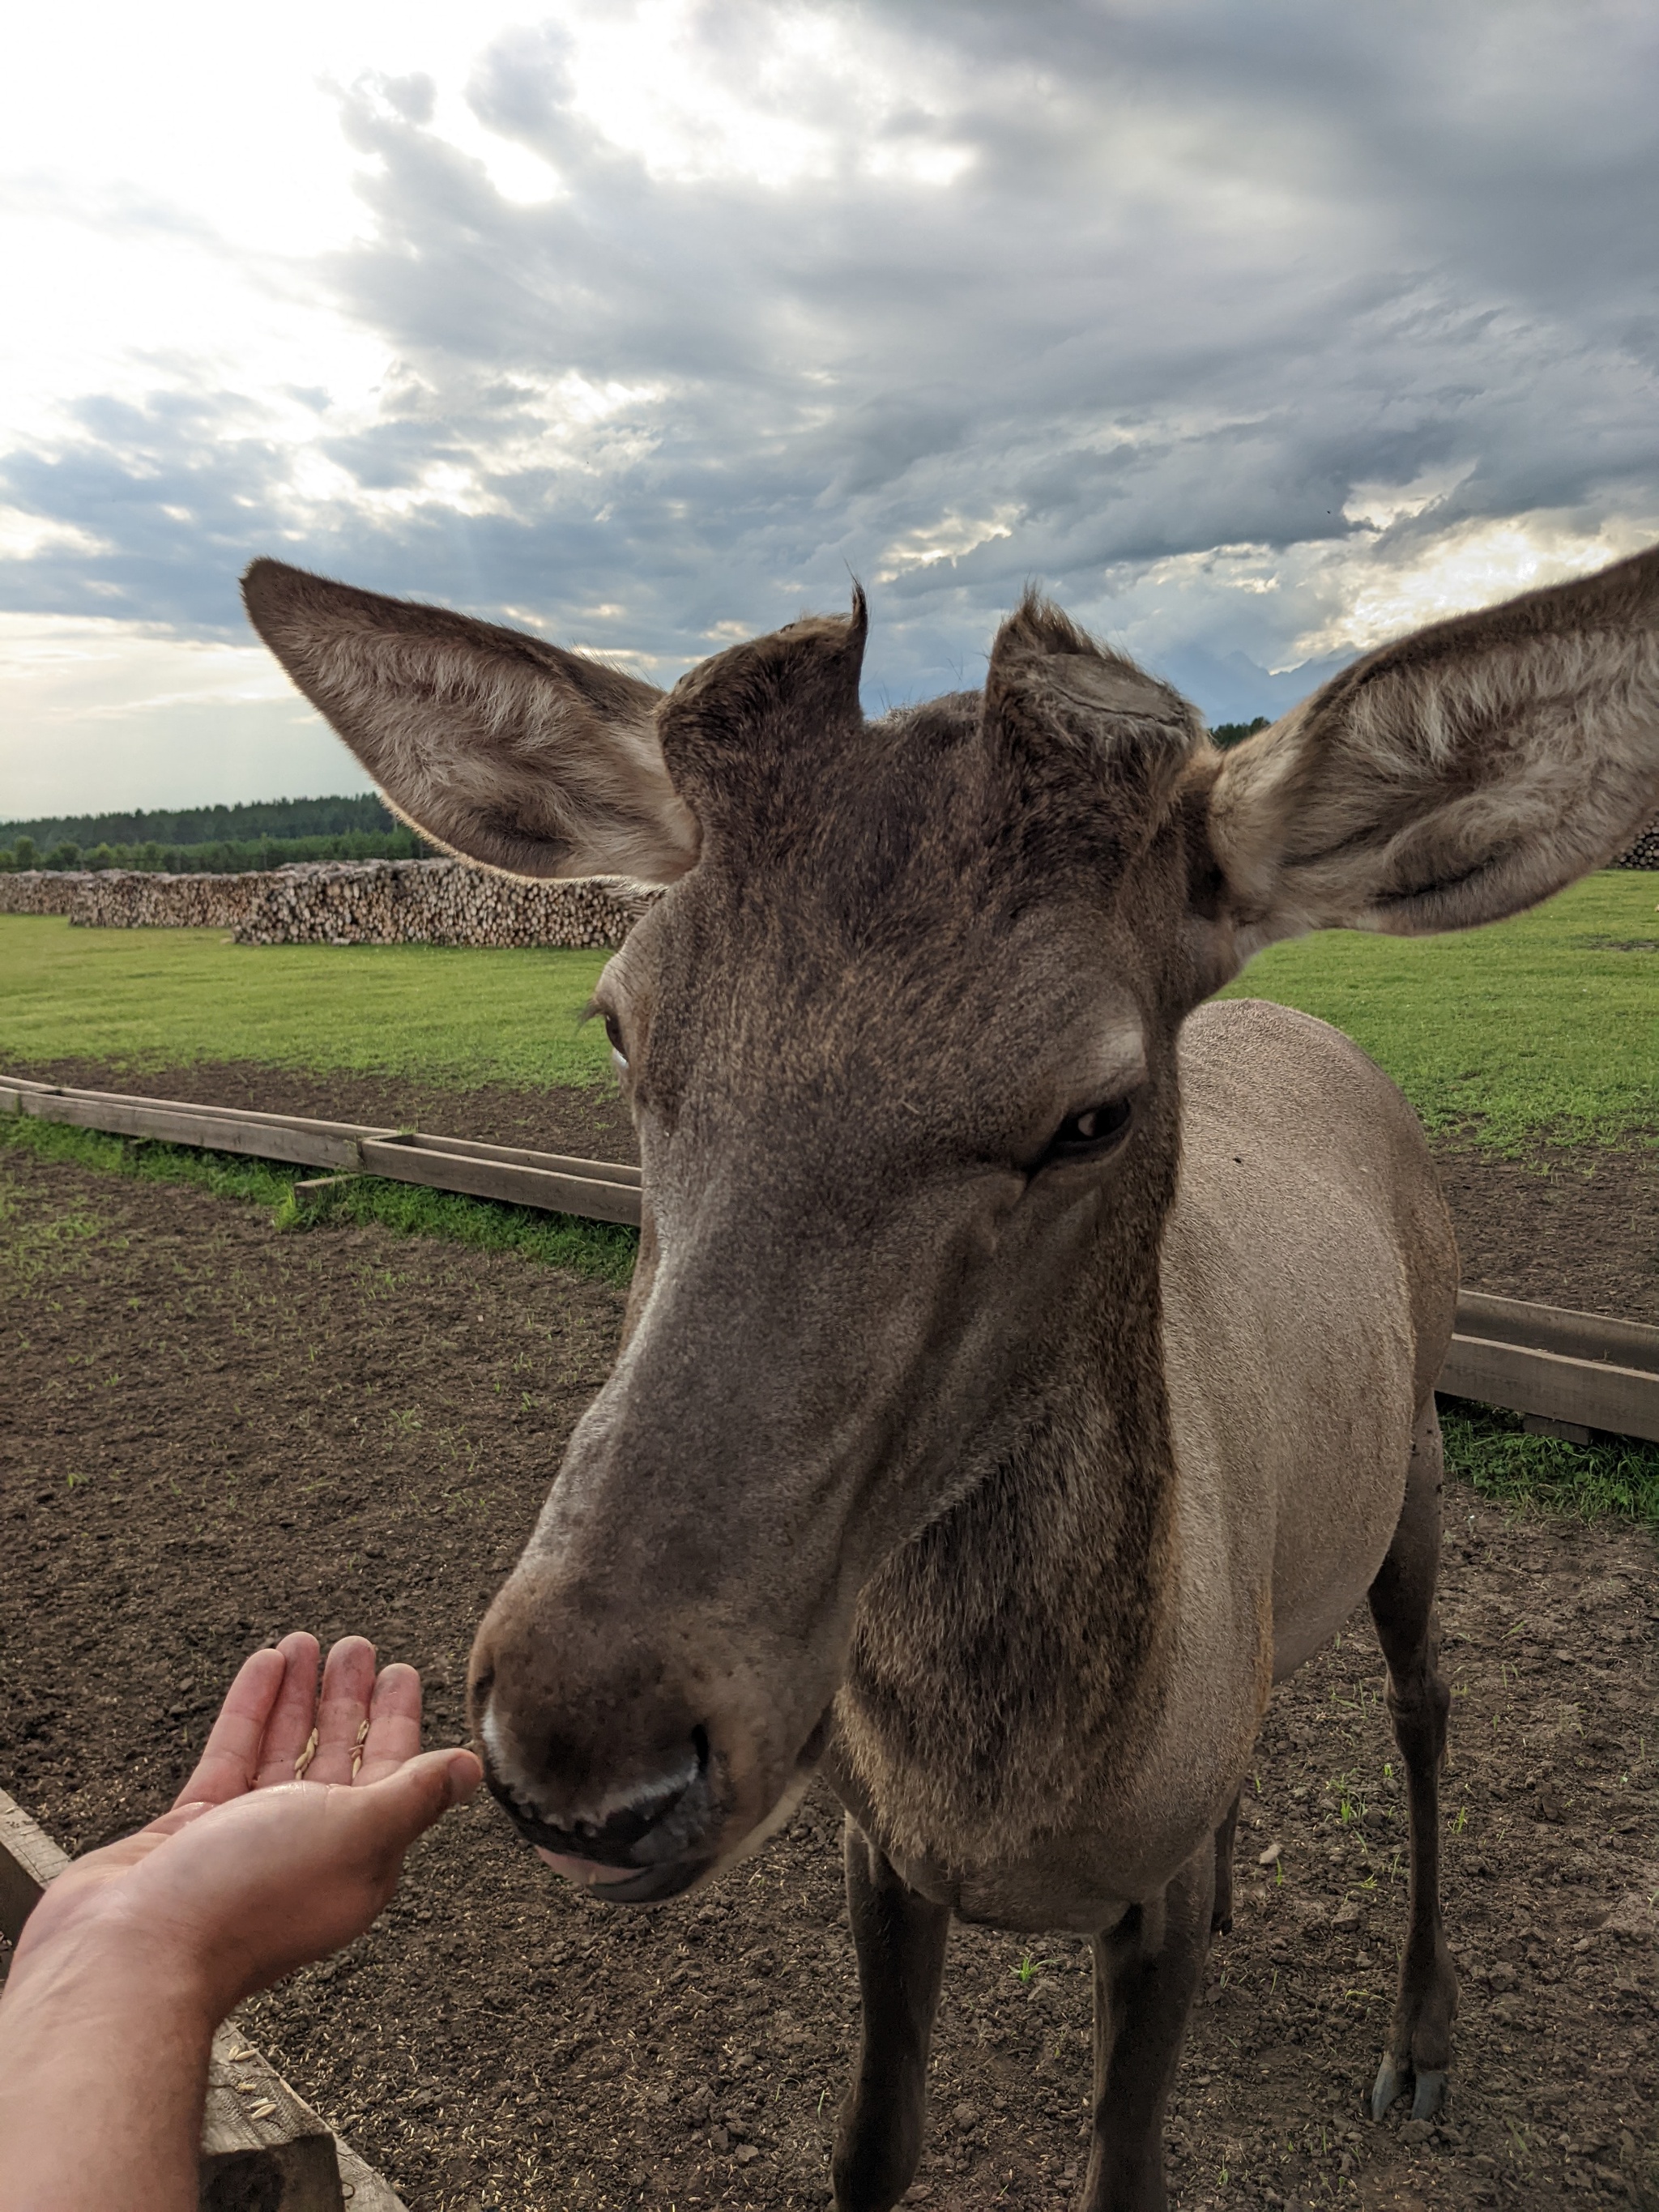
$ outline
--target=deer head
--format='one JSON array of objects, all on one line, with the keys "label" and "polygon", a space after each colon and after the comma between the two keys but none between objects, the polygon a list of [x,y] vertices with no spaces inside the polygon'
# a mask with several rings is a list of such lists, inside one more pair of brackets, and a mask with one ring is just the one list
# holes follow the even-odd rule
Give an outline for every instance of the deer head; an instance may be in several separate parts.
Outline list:
[{"label": "deer head", "polygon": [[606,969],[596,994],[641,1137],[645,1223],[622,1356],[576,1430],[532,1536],[477,1634],[471,1700],[493,1786],[525,1834],[560,1869],[620,1902],[671,1896],[750,1848],[788,1814],[823,1750],[863,1597],[884,1565],[988,1480],[1018,1480],[1070,1423],[1119,1498],[1097,1660],[1132,1701],[1160,1632],[1157,1470],[1167,1451],[1158,1325],[1158,1242],[1179,1160],[1176,1037],[1188,1012],[1271,939],[1332,924],[1410,933],[1474,926],[1528,906],[1611,856],[1659,809],[1659,552],[1589,579],[1427,630],[1357,663],[1276,726],[1224,757],[1178,696],[1030,598],[998,633],[983,689],[866,721],[858,702],[866,612],[804,621],[704,661],[667,693],[525,635],[258,562],[245,590],[259,634],[368,767],[399,815],[457,854],[524,876],[622,872],[670,886]]}]

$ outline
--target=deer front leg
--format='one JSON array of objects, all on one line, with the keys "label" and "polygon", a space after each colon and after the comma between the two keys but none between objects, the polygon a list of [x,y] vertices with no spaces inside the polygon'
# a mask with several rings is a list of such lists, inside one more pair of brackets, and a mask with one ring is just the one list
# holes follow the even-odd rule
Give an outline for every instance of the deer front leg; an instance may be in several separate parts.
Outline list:
[{"label": "deer front leg", "polygon": [[1131,1908],[1116,1927],[1095,1938],[1094,2096],[1091,2154],[1082,2212],[1164,2212],[1167,2203],[1164,2169],[1163,2130],[1165,2109],[1192,2002],[1200,1981],[1210,1939],[1217,1853],[1214,1839],[1207,1839],[1158,1899]]},{"label": "deer front leg", "polygon": [[910,1888],[849,1816],[845,1829],[846,1887],[860,1983],[862,2027],[856,2079],[839,2116],[832,2160],[835,2212],[888,2212],[911,2185],[920,2160],[926,2108],[926,2073],[949,1932],[950,1908],[933,1905]]},{"label": "deer front leg", "polygon": [[1449,1695],[1438,1670],[1438,1632],[1434,1607],[1441,1529],[1442,1445],[1432,1397],[1418,1424],[1404,1508],[1389,1553],[1368,1596],[1389,1672],[1388,1708],[1406,1769],[1410,1827],[1408,1927],[1389,2039],[1370,2096],[1371,2118],[1380,2121],[1410,2079],[1413,2086],[1413,2118],[1431,2118],[1444,2101],[1458,1984],[1443,1931],[1438,1882],[1440,1840],[1437,1778],[1444,1754]]},{"label": "deer front leg", "polygon": [[1236,1828],[1242,1800],[1242,1787],[1221,1823],[1218,1826],[1214,1835],[1215,1864],[1214,1890],[1211,1917],[1212,1933],[1231,1934],[1233,1925],[1233,1860]]}]

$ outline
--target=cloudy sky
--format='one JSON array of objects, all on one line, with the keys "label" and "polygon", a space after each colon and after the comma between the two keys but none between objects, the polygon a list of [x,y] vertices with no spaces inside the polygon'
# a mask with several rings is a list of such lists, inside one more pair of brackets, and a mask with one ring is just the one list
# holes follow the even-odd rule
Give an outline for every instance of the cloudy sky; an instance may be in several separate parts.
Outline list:
[{"label": "cloudy sky", "polygon": [[661,682],[722,643],[871,589],[870,705],[975,683],[997,617],[1035,576],[1082,619],[1180,683],[1214,720],[1277,711],[1352,652],[1424,619],[1589,568],[1659,537],[1659,13],[1648,0],[527,0],[289,1],[277,12],[168,0],[158,9],[62,1],[13,15],[0,40],[0,240],[8,335],[0,379],[0,816],[359,788],[349,759],[246,639],[234,578],[261,550],[386,591],[451,602],[614,657]]}]

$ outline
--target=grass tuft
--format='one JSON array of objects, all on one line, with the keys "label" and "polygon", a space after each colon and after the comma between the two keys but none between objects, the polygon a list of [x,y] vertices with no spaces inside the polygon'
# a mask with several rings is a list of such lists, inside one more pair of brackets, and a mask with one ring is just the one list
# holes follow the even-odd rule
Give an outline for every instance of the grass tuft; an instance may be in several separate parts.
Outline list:
[{"label": "grass tuft", "polygon": [[320,1215],[304,1212],[294,1204],[293,1182],[315,1172],[268,1161],[114,1135],[17,1115],[0,1117],[0,1141],[43,1158],[144,1180],[192,1185],[220,1197],[267,1206],[279,1231],[307,1231],[330,1221],[380,1226],[398,1234],[432,1236],[489,1250],[508,1252],[618,1287],[627,1287],[637,1253],[637,1232],[624,1226],[523,1208],[368,1176],[348,1178],[333,1204]]},{"label": "grass tuft", "polygon": [[1495,1500],[1591,1519],[1606,1515],[1659,1524],[1659,1444],[1619,1437],[1582,1446],[1565,1439],[1526,1433],[1521,1414],[1462,1400],[1442,1398],[1440,1410],[1448,1469]]}]

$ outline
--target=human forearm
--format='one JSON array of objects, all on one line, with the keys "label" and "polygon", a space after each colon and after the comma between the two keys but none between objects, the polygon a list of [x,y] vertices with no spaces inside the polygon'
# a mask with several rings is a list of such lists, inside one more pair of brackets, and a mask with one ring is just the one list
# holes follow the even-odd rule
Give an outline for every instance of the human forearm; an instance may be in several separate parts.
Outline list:
[{"label": "human forearm", "polygon": [[90,1924],[17,1961],[0,2006],[0,2212],[193,2212],[198,2201],[197,2155],[214,2021],[211,2007],[191,1970],[155,1947]]}]

